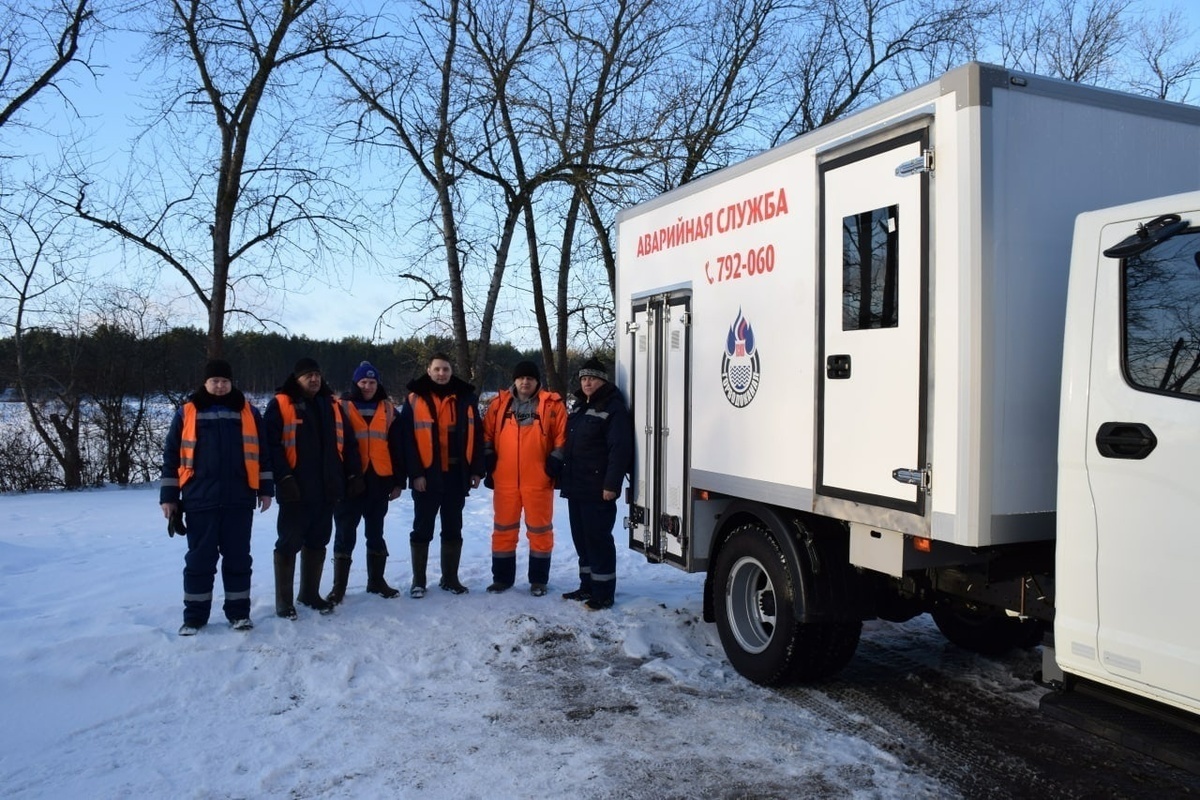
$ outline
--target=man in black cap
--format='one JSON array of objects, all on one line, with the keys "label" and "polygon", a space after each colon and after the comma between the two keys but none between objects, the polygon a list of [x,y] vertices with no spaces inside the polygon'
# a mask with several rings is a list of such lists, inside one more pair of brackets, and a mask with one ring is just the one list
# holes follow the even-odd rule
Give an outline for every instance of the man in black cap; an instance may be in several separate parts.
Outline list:
[{"label": "man in black cap", "polygon": [[541,597],[546,593],[554,541],[553,523],[554,481],[561,466],[566,437],[566,408],[560,396],[541,387],[538,366],[530,361],[521,361],[514,367],[512,388],[501,391],[492,401],[484,417],[485,459],[489,475],[487,485],[493,489],[494,526],[492,537],[492,582],[487,591],[494,593],[506,591],[514,585],[521,518],[523,513],[529,544],[528,578],[532,595]]},{"label": "man in black cap", "polygon": [[254,508],[266,511],[271,505],[273,484],[270,455],[264,445],[264,423],[258,412],[232,384],[232,368],[225,360],[210,360],[204,368],[204,382],[177,411],[165,441],[159,504],[172,534],[186,535],[188,544],[183,576],[185,609],[179,635],[192,636],[207,624],[210,615],[216,569],[220,558],[224,593],[224,612],[234,630],[250,630],[253,626],[250,617],[251,559],[251,531]]},{"label": "man in black cap", "polygon": [[564,462],[558,483],[562,497],[567,498],[572,538],[579,558],[580,589],[563,594],[564,599],[583,600],[591,611],[610,608],[614,603],[616,558],[615,543],[612,531],[616,518],[616,502],[626,475],[632,469],[634,449],[631,419],[625,401],[618,388],[611,383],[607,365],[593,356],[578,371],[580,389],[569,417]]},{"label": "man in black cap", "polygon": [[267,437],[275,469],[279,507],[274,558],[276,590],[276,615],[290,619],[298,617],[293,603],[296,557],[300,553],[300,584],[295,600],[325,615],[335,609],[319,592],[326,550],[332,534],[334,506],[342,497],[360,495],[364,487],[356,438],[345,423],[341,408],[313,358],[299,358],[294,368],[267,407],[265,414]]}]

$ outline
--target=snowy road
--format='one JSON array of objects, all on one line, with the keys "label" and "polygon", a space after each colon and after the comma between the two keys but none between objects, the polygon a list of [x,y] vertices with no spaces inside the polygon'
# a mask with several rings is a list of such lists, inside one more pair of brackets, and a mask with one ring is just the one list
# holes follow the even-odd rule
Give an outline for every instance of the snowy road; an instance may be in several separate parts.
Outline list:
[{"label": "snowy road", "polygon": [[[252,614],[258,626],[247,634],[229,630],[216,608],[212,623],[196,637],[178,638],[183,542],[167,538],[152,486],[138,489],[0,496],[0,704],[0,792],[4,797],[343,798],[744,798],[1200,797],[1200,780],[1045,718],[1038,710],[1037,653],[991,662],[948,645],[928,620],[867,623],[858,655],[838,678],[816,688],[771,691],[744,681],[725,662],[715,627],[700,621],[702,577],[646,562],[630,550],[619,548],[617,607],[593,614],[557,595],[575,586],[569,535],[560,532],[548,597],[532,598],[521,585],[498,597],[481,591],[490,579],[490,495],[478,492],[469,499],[462,576],[473,592],[459,597],[435,590],[423,601],[365,595],[363,563],[355,561],[345,604],[327,618],[304,609],[294,623],[272,615],[273,509],[255,520]],[[389,581],[406,586],[411,505],[401,499],[388,515]]]}]

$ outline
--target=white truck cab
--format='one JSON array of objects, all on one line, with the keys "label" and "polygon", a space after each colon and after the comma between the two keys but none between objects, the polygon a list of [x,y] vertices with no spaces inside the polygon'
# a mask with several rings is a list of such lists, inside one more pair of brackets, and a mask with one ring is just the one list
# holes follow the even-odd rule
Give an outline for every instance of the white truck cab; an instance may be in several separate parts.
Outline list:
[{"label": "white truck cab", "polygon": [[1080,214],[1075,227],[1066,315],[1059,433],[1054,651],[1059,666],[1065,671],[1200,714],[1200,627],[1195,616],[1200,595],[1194,569],[1200,564],[1200,191]]}]

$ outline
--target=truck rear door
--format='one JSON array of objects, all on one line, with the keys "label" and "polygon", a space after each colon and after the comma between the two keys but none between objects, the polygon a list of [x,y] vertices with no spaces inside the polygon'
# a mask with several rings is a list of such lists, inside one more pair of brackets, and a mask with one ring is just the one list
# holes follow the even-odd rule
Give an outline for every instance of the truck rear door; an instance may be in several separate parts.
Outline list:
[{"label": "truck rear door", "polygon": [[821,165],[821,274],[819,391],[817,437],[817,494],[857,501],[861,506],[884,506],[924,517],[926,378],[926,228],[929,181],[924,159],[929,131],[922,128],[835,158]]},{"label": "truck rear door", "polygon": [[[1193,226],[1146,251],[1120,259],[1100,260],[1089,384],[1086,470],[1096,513],[1096,596],[1098,619],[1096,658],[1111,676],[1191,699],[1193,708],[1200,704],[1200,628],[1196,570],[1200,562],[1200,210],[1181,210]],[[1127,222],[1106,227],[1103,240],[1112,241],[1132,232],[1133,224]]]},{"label": "truck rear door", "polygon": [[633,303],[627,343],[631,370],[630,397],[638,455],[630,505],[630,548],[644,552],[648,560],[670,562],[689,568],[688,544],[690,485],[688,469],[690,390],[690,291],[678,290],[637,299]]}]

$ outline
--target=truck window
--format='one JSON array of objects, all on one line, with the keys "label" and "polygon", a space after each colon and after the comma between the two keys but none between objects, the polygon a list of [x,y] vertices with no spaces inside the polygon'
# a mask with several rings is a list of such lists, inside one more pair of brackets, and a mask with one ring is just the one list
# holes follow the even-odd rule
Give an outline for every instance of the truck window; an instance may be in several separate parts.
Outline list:
[{"label": "truck window", "polygon": [[1200,399],[1200,231],[1191,230],[1123,261],[1123,310],[1124,367],[1127,380],[1135,387],[1154,392]]},{"label": "truck window", "polygon": [[843,330],[847,331],[896,327],[898,323],[897,277],[898,265],[898,205],[893,205],[844,217],[843,224]]}]

